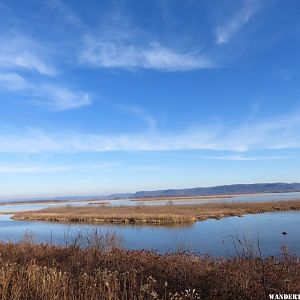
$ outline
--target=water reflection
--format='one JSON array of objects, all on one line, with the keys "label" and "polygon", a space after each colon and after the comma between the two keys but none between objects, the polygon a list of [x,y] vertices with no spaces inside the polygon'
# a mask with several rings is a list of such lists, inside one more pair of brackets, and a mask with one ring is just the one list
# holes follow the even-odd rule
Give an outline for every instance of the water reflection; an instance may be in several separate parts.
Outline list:
[{"label": "water reflection", "polygon": [[[5,240],[16,241],[21,239],[25,232],[31,232],[35,238],[37,242],[53,242],[59,244],[64,244],[66,232],[71,237],[78,231],[96,228],[103,231],[109,230],[113,230],[122,237],[124,243],[124,247],[131,249],[154,249],[161,252],[176,251],[181,249],[218,256],[226,256],[235,254],[235,249],[232,240],[233,236],[245,237],[251,243],[256,243],[258,238],[259,239],[263,255],[276,255],[282,246],[286,245],[291,252],[300,256],[300,234],[299,230],[300,222],[300,212],[277,212],[253,215],[249,215],[242,217],[230,217],[219,220],[209,220],[192,224],[187,224],[187,226],[160,226],[138,225],[103,225],[69,224],[51,223],[35,221],[14,221],[10,219],[10,215],[4,215],[0,216],[0,239]],[[283,231],[287,232],[287,235],[281,235]]]}]

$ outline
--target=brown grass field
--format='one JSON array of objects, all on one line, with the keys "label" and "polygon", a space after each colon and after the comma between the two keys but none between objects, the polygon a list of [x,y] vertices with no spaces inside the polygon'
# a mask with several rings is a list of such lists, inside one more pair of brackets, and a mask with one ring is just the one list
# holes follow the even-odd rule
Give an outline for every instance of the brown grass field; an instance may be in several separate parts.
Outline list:
[{"label": "brown grass field", "polygon": [[290,201],[279,201],[255,203],[217,203],[190,205],[172,205],[172,204],[160,206],[145,206],[141,205],[135,206],[107,207],[103,206],[99,207],[74,207],[70,206],[62,207],[54,207],[36,211],[16,213],[12,218],[16,220],[39,220],[61,222],[107,223],[111,223],[164,224],[168,224],[189,223],[213,218],[218,219],[230,216],[241,216],[247,214],[252,214],[268,212],[294,210],[300,210],[300,200],[292,200]]},{"label": "brown grass field", "polygon": [[[300,293],[300,263],[298,258],[289,255],[284,249],[281,255],[264,258],[260,255],[255,255],[251,252],[243,251],[251,248],[243,244],[235,257],[227,258],[216,258],[181,252],[162,255],[152,251],[135,251],[123,250],[118,247],[116,236],[109,234],[104,237],[95,232],[86,236],[82,236],[63,246],[54,246],[47,244],[34,244],[26,240],[17,244],[9,243],[0,243],[0,297],[4,300],[38,299],[49,300],[57,299],[72,300],[150,300],[159,299],[163,300],[222,299],[268,299],[268,293]],[[79,244],[83,237],[88,243],[83,247]]]}]

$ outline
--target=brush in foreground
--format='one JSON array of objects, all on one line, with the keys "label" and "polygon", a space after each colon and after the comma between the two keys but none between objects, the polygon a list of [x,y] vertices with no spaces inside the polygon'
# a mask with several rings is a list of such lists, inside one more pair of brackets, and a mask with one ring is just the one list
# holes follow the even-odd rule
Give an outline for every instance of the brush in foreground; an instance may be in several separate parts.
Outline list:
[{"label": "brush in foreground", "polygon": [[37,245],[27,241],[15,244],[9,243],[0,243],[0,297],[4,300],[17,299],[46,300],[60,299],[103,300],[146,300],[159,299],[163,300],[198,299],[268,299],[268,293],[296,293],[300,291],[300,264],[298,259],[289,255],[285,251],[281,256],[263,258],[245,251],[234,258],[214,258],[185,253],[172,253],[161,255],[152,251],[127,251],[115,247],[114,239],[104,238],[95,234],[84,239],[90,242],[83,248],[79,246],[78,240],[65,246]]}]

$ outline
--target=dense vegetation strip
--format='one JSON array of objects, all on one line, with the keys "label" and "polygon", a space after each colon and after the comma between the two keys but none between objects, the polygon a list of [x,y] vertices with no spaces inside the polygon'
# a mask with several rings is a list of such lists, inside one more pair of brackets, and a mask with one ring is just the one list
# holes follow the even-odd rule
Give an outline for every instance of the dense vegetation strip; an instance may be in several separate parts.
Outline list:
[{"label": "dense vegetation strip", "polygon": [[0,296],[2,300],[19,299],[42,299],[46,300],[61,299],[103,300],[168,299],[268,299],[268,293],[298,293],[300,289],[300,263],[298,259],[288,255],[286,251],[280,256],[263,258],[245,250],[254,248],[242,246],[243,251],[237,251],[237,256],[233,258],[218,258],[204,257],[188,253],[172,253],[161,255],[152,251],[126,251],[117,247],[116,236],[110,234],[105,236],[94,233],[85,237],[85,247],[80,246],[81,237],[64,246],[54,246],[47,244],[37,245],[27,241],[16,243],[0,243]]},{"label": "dense vegetation strip", "polygon": [[74,207],[70,206],[62,207],[53,207],[37,211],[16,213],[13,218],[17,220],[38,220],[62,222],[108,223],[139,223],[162,224],[186,223],[204,220],[212,218],[218,219],[230,216],[241,216],[247,214],[270,212],[277,211],[300,210],[300,200],[292,200],[290,201],[285,201],[234,203],[217,203],[186,205],[173,205],[171,204],[159,206],[146,206],[140,205],[129,207],[130,206],[112,207],[101,206],[93,207],[89,206],[81,207]]}]

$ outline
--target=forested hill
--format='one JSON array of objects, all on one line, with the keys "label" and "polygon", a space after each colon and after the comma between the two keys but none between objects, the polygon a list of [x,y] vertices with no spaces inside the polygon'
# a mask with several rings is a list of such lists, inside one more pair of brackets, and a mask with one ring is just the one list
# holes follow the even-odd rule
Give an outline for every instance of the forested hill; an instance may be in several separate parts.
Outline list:
[{"label": "forested hill", "polygon": [[[132,198],[153,197],[166,196],[164,197],[177,196],[199,196],[222,195],[242,194],[249,193],[269,193],[292,192],[300,192],[300,183],[261,183],[259,184],[238,184],[228,185],[209,187],[200,187],[180,189],[154,190],[156,191],[139,191],[130,195]],[[125,195],[128,197],[128,194]]]}]

